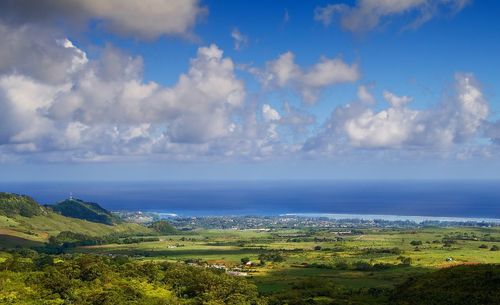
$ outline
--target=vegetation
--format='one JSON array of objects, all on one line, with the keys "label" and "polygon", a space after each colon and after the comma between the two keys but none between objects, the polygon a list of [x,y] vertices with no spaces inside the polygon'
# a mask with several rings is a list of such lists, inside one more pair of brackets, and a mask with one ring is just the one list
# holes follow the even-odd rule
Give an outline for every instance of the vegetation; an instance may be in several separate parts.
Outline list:
[{"label": "vegetation", "polygon": [[[10,205],[8,211],[0,214],[0,247],[6,249],[0,253],[0,304],[272,304],[357,304],[361,305],[378,304],[410,305],[429,304],[498,304],[500,251],[496,251],[500,237],[500,227],[402,227],[382,228],[341,224],[340,228],[324,227],[310,227],[298,225],[268,229],[213,229],[193,228],[178,230],[165,220],[143,225],[121,222],[110,225],[64,216],[40,205],[40,215],[28,213],[22,214]],[[14,194],[9,202],[29,200]],[[256,218],[245,218],[254,226]]]},{"label": "vegetation", "polygon": [[171,225],[171,224],[164,220],[161,220],[151,223],[149,227],[159,234],[170,235],[179,233],[179,231]]},{"label": "vegetation", "polygon": [[43,207],[38,204],[34,199],[28,196],[8,193],[0,192],[0,215],[4,215],[10,217],[18,215],[26,217],[31,217],[44,214],[46,212]]},{"label": "vegetation", "polygon": [[0,263],[0,304],[90,304],[114,305],[131,304],[157,305],[164,304],[226,304],[230,305],[265,304],[265,299],[259,297],[256,286],[244,280],[211,269],[191,267],[182,264],[162,263],[138,263],[122,257],[112,259],[108,258],[88,255],[62,256],[50,256],[28,253],[23,256],[15,255]]},{"label": "vegetation", "polygon": [[463,304],[471,305],[500,304],[500,265],[478,265],[476,266],[466,265],[450,268],[446,268],[430,273],[422,275],[416,278],[411,278],[403,284],[397,287],[393,294],[392,299],[393,304],[398,305],[458,305]]},{"label": "vegetation", "polygon": [[[42,206],[31,198],[27,196],[5,193],[0,193],[0,248],[6,248],[18,246],[39,246],[48,241],[50,237],[55,237],[60,233],[66,231],[96,237],[107,236],[117,234],[121,236],[141,236],[151,234],[153,230],[137,224],[119,222],[112,225],[88,221],[83,219],[67,217],[55,212],[49,207]],[[94,208],[99,211],[100,208]]]},{"label": "vegetation", "polygon": [[393,289],[389,287],[366,287],[344,286],[336,279],[315,276],[293,282],[287,289],[270,293],[259,293],[256,285],[250,280],[229,275],[220,270],[199,266],[191,266],[181,263],[134,260],[124,256],[105,257],[86,254],[62,255],[48,255],[25,249],[21,249],[0,254],[0,304],[101,304],[105,305],[118,304],[189,304],[270,305],[287,304],[291,305],[342,304],[445,305],[469,305],[500,304],[500,265],[457,266],[424,273],[410,278]]},{"label": "vegetation", "polygon": [[112,213],[103,208],[96,203],[86,202],[82,200],[76,199],[68,199],[51,206],[53,210],[65,216],[75,218],[87,220],[93,222],[101,223],[109,225],[112,225],[118,221],[112,214]]}]

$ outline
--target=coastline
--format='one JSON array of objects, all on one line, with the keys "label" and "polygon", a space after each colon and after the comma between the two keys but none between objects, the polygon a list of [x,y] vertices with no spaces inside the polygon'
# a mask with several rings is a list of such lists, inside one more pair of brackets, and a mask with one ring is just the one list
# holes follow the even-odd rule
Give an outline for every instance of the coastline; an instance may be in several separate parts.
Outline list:
[{"label": "coastline", "polygon": [[334,220],[341,220],[352,219],[370,221],[380,220],[389,221],[409,221],[417,223],[420,223],[428,221],[451,222],[474,222],[478,223],[482,222],[500,224],[500,219],[496,218],[468,217],[435,216],[421,216],[399,215],[370,214],[351,214],[329,213],[286,213],[279,216],[287,216],[310,217],[325,217]]}]

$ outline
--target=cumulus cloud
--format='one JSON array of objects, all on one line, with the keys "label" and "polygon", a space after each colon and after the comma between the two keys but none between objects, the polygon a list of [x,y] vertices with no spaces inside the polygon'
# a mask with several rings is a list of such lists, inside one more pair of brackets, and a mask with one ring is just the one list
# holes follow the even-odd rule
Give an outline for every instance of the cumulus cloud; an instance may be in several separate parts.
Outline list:
[{"label": "cumulus cloud", "polygon": [[83,66],[87,61],[86,55],[79,50],[68,43],[68,41],[62,40],[58,41],[59,33],[38,27],[28,26],[13,27],[0,23],[0,37],[2,37],[2,44],[0,48],[0,74],[15,74],[28,75],[35,79],[50,83],[59,83],[67,80],[68,75],[75,72]]},{"label": "cumulus cloud", "polygon": [[397,108],[402,107],[406,105],[412,101],[412,97],[406,96],[398,96],[390,91],[384,90],[383,92],[383,96],[384,98],[392,107]]},{"label": "cumulus cloud", "polygon": [[85,23],[89,21],[97,22],[111,32],[125,35],[129,35],[141,38],[150,39],[165,35],[188,35],[199,17],[207,12],[206,8],[201,7],[198,0],[144,0],[140,1],[128,0],[41,0],[34,1],[28,0],[17,0],[15,1],[2,1],[0,5],[0,15],[5,19],[13,21],[29,21],[40,22],[53,21],[58,22],[62,20],[69,23]]},{"label": "cumulus cloud", "polygon": [[299,92],[305,101],[309,103],[315,102],[321,89],[336,84],[350,82],[354,82],[360,78],[360,72],[357,64],[353,64],[349,65],[339,58],[332,58],[322,57],[320,61],[311,67],[303,69],[295,63],[295,55],[291,52],[286,52],[273,61],[267,62],[264,70],[257,73],[262,83],[267,87],[274,87],[281,88],[290,86]]},{"label": "cumulus cloud", "polygon": [[379,111],[375,111],[365,103],[358,102],[339,107],[333,112],[331,117],[326,123],[322,132],[305,144],[306,149],[316,149],[320,146],[326,147],[336,145],[343,140],[354,147],[363,148],[409,149],[424,148],[446,148],[458,143],[462,143],[477,135],[481,127],[486,121],[489,111],[488,105],[475,78],[470,74],[456,74],[455,79],[455,91],[453,96],[431,109],[425,110],[417,110],[409,108],[408,104],[412,99],[407,96],[398,96],[385,90],[383,96],[389,103],[390,107]]},{"label": "cumulus cloud", "polygon": [[274,139],[278,138],[278,134],[276,130],[277,128],[277,123],[281,118],[281,117],[278,111],[270,106],[269,104],[264,104],[262,107],[262,114],[264,121],[264,122],[268,123],[267,138],[270,139]]},{"label": "cumulus cloud", "polygon": [[444,11],[452,14],[456,14],[469,4],[472,0],[385,0],[381,1],[373,0],[358,0],[354,6],[344,4],[330,4],[323,7],[316,7],[314,14],[314,19],[326,26],[330,25],[336,16],[340,16],[340,23],[343,29],[353,32],[363,32],[375,29],[384,23],[389,22],[393,18],[407,14],[411,14],[415,18],[404,28],[416,28],[429,21],[437,16]]},{"label": "cumulus cloud", "polygon": [[357,96],[358,98],[361,102],[371,104],[375,102],[375,98],[373,96],[369,91],[366,85],[359,85],[357,91]]},{"label": "cumulus cloud", "polygon": [[248,37],[242,34],[238,28],[234,28],[231,32],[231,37],[233,38],[234,44],[234,49],[238,51],[247,46],[248,42]]},{"label": "cumulus cloud", "polygon": [[277,110],[273,108],[268,104],[264,104],[262,107],[262,113],[263,117],[266,122],[277,121],[281,119],[281,117]]},{"label": "cumulus cloud", "polygon": [[[10,61],[0,69],[0,147],[3,151],[24,152],[70,151],[83,157],[92,157],[109,154],[134,154],[163,152],[173,145],[199,145],[227,137],[237,130],[234,117],[242,108],[246,93],[243,82],[234,75],[234,63],[223,55],[223,51],[215,45],[199,48],[196,57],[191,60],[189,70],[180,76],[176,84],[167,88],[154,82],[144,82],[142,78],[142,60],[138,57],[131,57],[110,46],[101,51],[97,58],[89,60],[84,52],[67,39],[55,37],[28,25],[18,31],[3,24],[0,29],[5,30],[6,38],[18,43],[0,45],[0,54]],[[24,48],[39,51],[27,53],[30,64],[26,66],[26,59],[22,56]],[[45,68],[51,69],[49,77]]]}]

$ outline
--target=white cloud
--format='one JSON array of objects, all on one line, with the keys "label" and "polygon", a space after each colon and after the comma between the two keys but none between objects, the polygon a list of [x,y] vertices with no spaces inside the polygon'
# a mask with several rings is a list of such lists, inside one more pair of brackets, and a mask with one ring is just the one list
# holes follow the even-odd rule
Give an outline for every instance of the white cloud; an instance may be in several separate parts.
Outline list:
[{"label": "white cloud", "polygon": [[[223,57],[222,51],[215,45],[199,48],[197,57],[192,60],[189,72],[180,76],[176,85],[166,89],[153,82],[143,83],[139,77],[141,62],[136,59],[124,57],[113,50],[108,50],[104,53],[105,61],[88,70],[79,80],[78,86],[73,86],[72,90],[60,93],[49,110],[49,116],[58,120],[77,120],[85,124],[113,123],[118,124],[135,124],[152,123],[163,124],[167,127],[165,133],[172,141],[185,142],[201,142],[227,135],[230,131],[231,122],[230,117],[233,110],[242,105],[245,95],[244,84],[233,75],[234,66],[231,60]],[[114,65],[108,58],[116,56]],[[115,69],[122,67],[121,73]]]},{"label": "white cloud", "polygon": [[43,84],[21,75],[0,76],[0,145],[5,144],[32,144],[31,147],[35,147],[35,143],[30,143],[36,140],[45,137],[47,133],[53,132],[55,127],[52,121],[42,115],[44,111],[50,104],[54,96],[65,88]]},{"label": "white cloud", "polygon": [[412,98],[408,96],[398,96],[391,92],[390,91],[384,90],[383,92],[383,96],[386,101],[393,107],[395,108],[402,107],[406,105],[412,101]]},{"label": "white cloud", "polygon": [[317,7],[315,10],[314,19],[322,23],[326,26],[330,25],[335,16],[340,16],[340,25],[346,30],[353,32],[363,32],[375,29],[384,23],[390,21],[391,18],[406,14],[415,14],[417,17],[404,28],[416,28],[434,18],[443,11],[454,14],[460,11],[472,1],[468,0],[372,0],[358,0],[354,6],[350,6],[343,4],[330,4],[323,7]]},{"label": "white cloud", "polygon": [[[223,57],[223,51],[215,45],[199,48],[196,57],[191,60],[188,72],[180,76],[176,84],[170,87],[164,87],[154,82],[143,82],[142,77],[142,60],[124,54],[112,47],[105,48],[96,59],[89,60],[85,53],[68,40],[40,34],[35,28],[27,26],[21,31],[10,30],[5,26],[6,33],[11,33],[20,44],[1,44],[0,54],[5,54],[9,51],[20,53],[24,48],[35,46],[40,52],[31,52],[30,65],[25,65],[25,59],[20,56],[5,57],[10,61],[0,72],[0,151],[27,151],[40,154],[58,151],[73,158],[97,158],[104,155],[135,155],[159,152],[166,154],[166,149],[176,143],[180,145],[196,145],[192,153],[198,152],[206,143],[220,140],[230,136],[238,130],[234,119],[242,109],[246,94],[243,82],[235,77],[233,60]],[[52,78],[45,78],[45,66],[53,70]]]},{"label": "white cloud", "polygon": [[85,22],[91,20],[97,22],[110,31],[115,33],[149,39],[155,38],[164,35],[188,35],[199,17],[207,12],[206,8],[201,7],[198,0],[144,0],[140,1],[128,0],[39,0],[35,1],[27,0],[20,0],[16,1],[6,1],[0,5],[0,9],[7,19],[16,19],[35,21],[57,21],[64,20],[68,22]]},{"label": "white cloud", "polygon": [[339,13],[343,13],[349,10],[349,6],[348,6],[344,4],[330,4],[323,7],[317,7],[314,12],[314,20],[318,22],[321,22],[323,25],[328,26],[331,24],[334,14]]},{"label": "white cloud", "polygon": [[399,97],[387,91],[383,92],[384,98],[389,102],[390,107],[376,112],[365,103],[354,103],[339,107],[333,112],[331,117],[326,123],[322,132],[310,140],[305,147],[309,149],[316,149],[320,146],[337,146],[343,140],[355,147],[364,148],[408,149],[425,148],[435,148],[444,149],[471,139],[477,135],[481,127],[485,123],[489,113],[489,107],[474,77],[469,74],[456,74],[455,79],[455,93],[453,97],[439,104],[434,108],[426,110],[417,110],[409,108],[408,104],[412,99],[407,96]]},{"label": "white cloud", "polygon": [[262,107],[262,113],[263,117],[266,122],[275,121],[277,121],[281,119],[281,117],[277,110],[273,108],[268,104],[264,104]]},{"label": "white cloud", "polygon": [[285,101],[284,106],[284,113],[279,122],[284,125],[289,125],[292,129],[297,130],[301,130],[310,125],[316,123],[316,117],[305,110],[294,107]]},{"label": "white cloud", "polygon": [[475,78],[469,74],[457,74],[455,88],[457,94],[456,99],[456,104],[448,105],[451,113],[454,117],[455,128],[457,131],[457,138],[461,139],[469,137],[475,134],[479,127],[483,124],[489,113],[489,107]]},{"label": "white cloud", "polygon": [[295,63],[295,55],[291,52],[286,52],[278,57],[277,59],[266,63],[266,68],[258,74],[263,84],[268,87],[276,87],[281,88],[290,86],[299,92],[307,103],[311,103],[316,100],[321,89],[331,85],[348,82],[354,82],[360,78],[360,73],[357,64],[349,65],[339,58],[332,58],[322,57],[320,61],[311,67],[305,70]]},{"label": "white cloud", "polygon": [[54,42],[59,38],[58,33],[40,27],[26,26],[17,27],[5,25],[0,22],[0,37],[2,37],[2,43],[0,47],[0,75],[5,74],[19,74],[28,75],[33,78],[54,84],[63,82],[68,80],[68,76],[77,71],[86,63],[87,59],[79,50],[68,45],[64,47],[64,41],[57,43]]},{"label": "white cloud", "polygon": [[424,126],[418,124],[418,111],[406,109],[400,109],[390,108],[376,113],[368,109],[346,120],[343,127],[350,143],[355,146],[360,147],[384,147],[397,148],[403,145],[414,135],[424,131]]},{"label": "white cloud", "polygon": [[264,123],[267,123],[267,129],[266,138],[269,140],[273,140],[278,139],[279,136],[277,130],[277,124],[281,118],[281,117],[278,111],[270,106],[269,104],[263,104],[262,109],[262,114],[264,121]]},{"label": "white cloud", "polygon": [[244,35],[240,32],[238,28],[234,28],[231,32],[231,37],[233,38],[234,44],[234,49],[238,51],[247,46],[248,42],[248,37]]},{"label": "white cloud", "polygon": [[360,101],[366,103],[371,104],[375,102],[375,99],[368,89],[365,85],[359,85],[357,91],[357,96]]}]

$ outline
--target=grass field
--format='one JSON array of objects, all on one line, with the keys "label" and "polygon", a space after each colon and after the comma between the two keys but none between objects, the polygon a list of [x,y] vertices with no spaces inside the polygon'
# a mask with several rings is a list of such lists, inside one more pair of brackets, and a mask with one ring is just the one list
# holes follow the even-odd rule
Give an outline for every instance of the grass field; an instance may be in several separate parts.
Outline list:
[{"label": "grass field", "polygon": [[[500,240],[500,228],[424,228],[412,230],[392,230],[370,229],[358,235],[344,235],[337,241],[339,236],[326,230],[311,231],[305,230],[274,231],[266,232],[247,230],[200,230],[191,235],[162,236],[159,241],[122,245],[107,245],[84,247],[72,250],[80,252],[134,256],[139,259],[179,261],[200,260],[210,264],[221,264],[230,268],[239,267],[249,275],[249,279],[257,284],[261,292],[272,292],[289,289],[292,284],[298,281],[310,278],[321,278],[331,280],[339,285],[351,288],[390,288],[413,275],[459,264],[500,263],[500,251],[490,251],[491,247],[499,242],[483,241],[487,239]],[[265,253],[279,253],[284,261],[276,262],[268,261],[260,265],[259,255]],[[382,269],[359,270],[355,267],[360,261],[369,265],[384,264]],[[250,268],[239,266],[242,258],[247,258],[259,264]],[[402,258],[410,258],[411,264],[401,265]],[[471,237],[470,241],[457,239],[456,236]],[[451,236],[456,238],[452,241],[443,241]],[[348,264],[342,268],[337,267],[338,263]],[[293,239],[296,235],[302,237]]]},{"label": "grass field", "polygon": [[71,218],[49,211],[46,215],[41,215],[28,218],[23,216],[7,217],[0,214],[0,246],[10,246],[12,240],[8,241],[6,236],[13,236],[19,238],[22,245],[21,240],[40,242],[46,242],[50,236],[54,236],[63,231],[70,231],[95,236],[102,236],[116,233],[149,234],[152,230],[139,225],[131,223],[124,223],[111,226],[79,219]]}]

